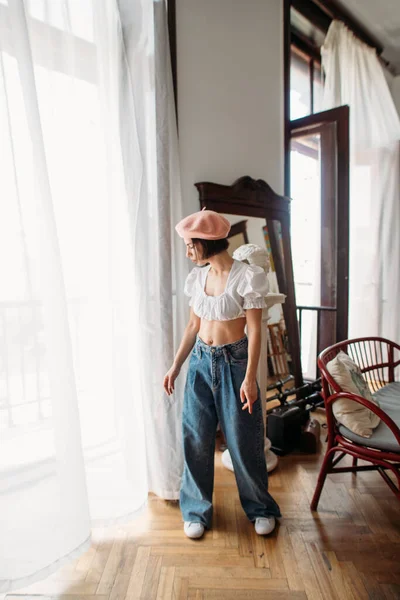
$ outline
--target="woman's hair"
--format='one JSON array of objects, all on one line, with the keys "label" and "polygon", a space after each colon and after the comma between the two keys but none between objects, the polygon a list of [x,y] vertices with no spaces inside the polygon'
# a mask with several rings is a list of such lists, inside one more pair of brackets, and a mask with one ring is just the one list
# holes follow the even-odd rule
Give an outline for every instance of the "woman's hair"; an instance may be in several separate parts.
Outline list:
[{"label": "woman's hair", "polygon": [[192,244],[197,242],[201,245],[202,249],[202,258],[207,259],[220,253],[227,249],[229,246],[229,242],[227,238],[216,240],[209,240],[197,238],[192,238]]}]

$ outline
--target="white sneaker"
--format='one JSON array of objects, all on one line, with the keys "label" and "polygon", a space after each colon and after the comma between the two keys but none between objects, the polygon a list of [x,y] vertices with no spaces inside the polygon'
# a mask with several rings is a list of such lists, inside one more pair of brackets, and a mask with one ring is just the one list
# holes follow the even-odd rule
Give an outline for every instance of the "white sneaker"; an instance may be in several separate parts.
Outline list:
[{"label": "white sneaker", "polygon": [[198,522],[185,522],[184,525],[184,531],[186,535],[190,538],[199,538],[203,535],[204,531],[204,526],[202,523]]},{"label": "white sneaker", "polygon": [[264,518],[257,518],[255,522],[255,530],[257,534],[262,535],[266,535],[270,533],[274,530],[276,523],[275,517],[271,516],[272,517]]}]

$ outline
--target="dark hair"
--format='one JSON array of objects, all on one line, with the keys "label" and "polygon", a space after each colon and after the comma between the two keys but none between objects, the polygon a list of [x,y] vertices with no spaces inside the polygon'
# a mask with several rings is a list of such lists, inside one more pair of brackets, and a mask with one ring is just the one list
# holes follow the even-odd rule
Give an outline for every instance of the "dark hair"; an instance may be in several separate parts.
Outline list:
[{"label": "dark hair", "polygon": [[227,238],[220,239],[216,240],[209,240],[197,238],[193,238],[191,243],[199,242],[202,248],[202,258],[207,259],[220,253],[226,250],[229,246],[229,242]]}]

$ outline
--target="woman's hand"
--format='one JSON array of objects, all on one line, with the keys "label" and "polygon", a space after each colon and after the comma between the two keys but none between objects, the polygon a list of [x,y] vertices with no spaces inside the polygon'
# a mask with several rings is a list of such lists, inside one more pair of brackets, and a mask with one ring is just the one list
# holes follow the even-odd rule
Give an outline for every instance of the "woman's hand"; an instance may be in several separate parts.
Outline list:
[{"label": "woman's hand", "polygon": [[174,383],[180,372],[180,367],[173,365],[169,370],[165,376],[164,379],[164,389],[168,396],[172,394],[174,390]]},{"label": "woman's hand", "polygon": [[252,406],[258,397],[258,392],[257,387],[256,378],[245,378],[241,386],[240,391],[240,395],[241,401],[246,403],[242,406],[242,410],[248,409],[250,414],[252,414]]}]

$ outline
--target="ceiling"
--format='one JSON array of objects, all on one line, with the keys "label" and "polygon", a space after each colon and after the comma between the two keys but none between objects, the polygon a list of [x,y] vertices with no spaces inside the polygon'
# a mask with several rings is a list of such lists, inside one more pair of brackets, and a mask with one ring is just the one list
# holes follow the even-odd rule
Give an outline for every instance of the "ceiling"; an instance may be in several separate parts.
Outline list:
[{"label": "ceiling", "polygon": [[381,56],[390,63],[391,70],[396,74],[400,74],[400,0],[341,0],[340,4],[346,8],[370,33],[374,35],[384,48]]}]

